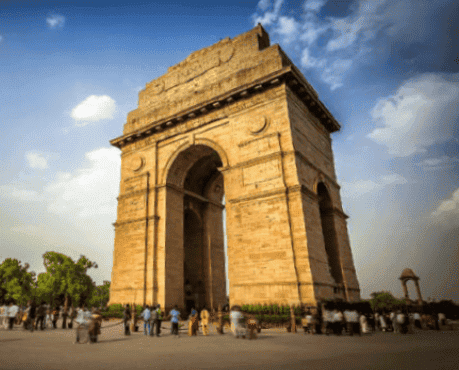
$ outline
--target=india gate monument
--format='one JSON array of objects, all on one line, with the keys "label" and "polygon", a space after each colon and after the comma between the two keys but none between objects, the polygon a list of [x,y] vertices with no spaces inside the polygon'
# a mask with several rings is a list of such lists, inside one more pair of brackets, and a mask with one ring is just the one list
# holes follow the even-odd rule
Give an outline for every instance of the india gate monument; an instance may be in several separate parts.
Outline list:
[{"label": "india gate monument", "polygon": [[[360,292],[347,231],[346,216],[343,211],[335,171],[330,135],[341,127],[321,101],[315,91],[278,45],[271,45],[266,31],[260,25],[232,39],[226,38],[211,46],[193,53],[162,76],[148,83],[139,94],[138,108],[129,113],[121,136],[110,142],[121,150],[121,178],[116,221],[110,303],[158,304],[167,309],[176,304],[182,308],[224,305],[229,294],[231,304],[273,303],[295,305],[303,304],[314,305],[322,299],[339,298],[349,301],[360,300]],[[226,226],[228,278],[225,271],[224,222]],[[229,278],[229,293],[225,290]]]}]

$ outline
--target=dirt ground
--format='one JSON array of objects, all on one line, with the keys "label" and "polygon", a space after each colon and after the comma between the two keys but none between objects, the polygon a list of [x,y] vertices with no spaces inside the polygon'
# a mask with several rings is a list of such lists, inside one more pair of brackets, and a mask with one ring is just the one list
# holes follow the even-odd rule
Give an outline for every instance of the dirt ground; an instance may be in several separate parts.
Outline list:
[{"label": "dirt ground", "polygon": [[221,335],[212,330],[210,335],[206,337],[199,333],[197,337],[189,337],[182,330],[179,339],[170,334],[169,323],[163,323],[162,337],[149,337],[140,332],[125,337],[121,326],[112,321],[103,323],[102,333],[97,344],[75,344],[75,330],[49,329],[42,331],[27,332],[17,325],[11,332],[0,328],[0,369],[57,369],[61,370],[70,369],[86,370],[95,369],[258,369],[386,369],[459,369],[459,331],[417,331],[413,334],[404,335],[391,333],[377,333],[360,337],[313,335],[306,335],[302,332],[290,333],[280,329],[262,330],[257,340],[237,339],[228,333]]}]

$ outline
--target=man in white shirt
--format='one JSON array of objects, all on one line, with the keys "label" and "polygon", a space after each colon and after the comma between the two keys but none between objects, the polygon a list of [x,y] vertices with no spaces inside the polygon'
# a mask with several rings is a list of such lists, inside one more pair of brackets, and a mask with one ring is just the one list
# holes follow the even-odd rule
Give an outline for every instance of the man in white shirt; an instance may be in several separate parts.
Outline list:
[{"label": "man in white shirt", "polygon": [[12,330],[13,328],[14,322],[16,318],[17,314],[19,310],[19,307],[11,301],[9,306],[8,309],[7,314],[9,322],[9,330]]},{"label": "man in white shirt", "polygon": [[79,329],[87,327],[91,314],[89,311],[88,312],[86,308],[83,304],[78,310],[77,316],[75,320],[77,324],[76,331],[76,339],[75,343],[79,343]]}]

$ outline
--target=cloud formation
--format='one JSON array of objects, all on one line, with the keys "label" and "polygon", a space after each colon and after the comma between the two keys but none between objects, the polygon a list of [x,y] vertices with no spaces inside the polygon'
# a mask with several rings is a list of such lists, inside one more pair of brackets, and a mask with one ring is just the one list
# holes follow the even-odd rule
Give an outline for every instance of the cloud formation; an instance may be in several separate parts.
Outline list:
[{"label": "cloud formation", "polygon": [[91,95],[73,109],[71,113],[71,117],[78,122],[76,126],[84,126],[92,122],[99,121],[105,119],[112,119],[114,114],[116,110],[116,102],[110,97],[106,95],[101,96]]},{"label": "cloud formation", "polygon": [[25,157],[28,163],[29,167],[36,169],[45,169],[49,168],[48,163],[48,159],[41,153],[30,151],[25,154]]},{"label": "cloud formation", "polygon": [[59,28],[63,28],[65,23],[66,18],[62,15],[56,14],[52,14],[46,18],[46,22],[49,28],[52,29]]},{"label": "cloud formation", "polygon": [[[318,15],[326,4],[327,0],[306,0],[303,4],[303,12],[290,13],[291,5],[285,1],[281,0],[273,1],[261,0],[258,5],[258,10],[252,17],[254,24],[260,23],[265,27],[270,28],[271,32],[280,36],[282,42],[287,45],[294,44],[295,50],[301,53],[303,67],[316,69],[323,82],[328,84],[332,91],[342,86],[345,78],[352,70],[351,65],[365,62],[362,56],[369,55],[383,38],[394,40],[402,38],[404,43],[423,41],[428,33],[423,25],[431,13],[429,7],[435,6],[426,0],[358,0],[349,8],[350,12],[343,17]],[[412,12],[413,8],[420,9],[420,12]],[[306,60],[318,62],[305,64]],[[304,57],[307,52],[308,59]]]},{"label": "cloud formation", "polygon": [[448,227],[459,227],[459,188],[454,191],[449,199],[445,199],[440,203],[434,212],[432,212],[431,216],[435,221],[440,222],[443,226]]},{"label": "cloud formation", "polygon": [[344,182],[341,184],[342,192],[342,196],[345,198],[351,198],[349,199],[357,198],[367,193],[375,193],[380,191],[387,186],[392,185],[402,184],[406,184],[407,180],[402,176],[398,174],[392,174],[390,175],[382,176],[377,179],[373,180],[366,180],[360,179],[353,182]]},{"label": "cloud formation", "polygon": [[441,157],[433,158],[429,158],[424,160],[417,164],[419,166],[425,170],[433,171],[436,170],[442,170],[447,169],[459,164],[459,158],[457,157],[451,157],[446,155]]},{"label": "cloud formation", "polygon": [[380,99],[371,113],[374,123],[380,127],[373,130],[368,136],[372,140],[387,147],[389,153],[395,156],[402,157],[425,151],[430,146],[438,143],[442,143],[452,139],[459,116],[459,74],[453,75],[444,75],[431,73],[422,75],[409,80],[402,85],[394,95]]},{"label": "cloud formation", "polygon": [[54,214],[72,216],[76,215],[83,218],[104,215],[110,215],[116,218],[116,198],[119,192],[120,172],[120,151],[115,148],[99,148],[85,154],[87,165],[71,173],[58,173],[56,179],[45,188],[45,192],[51,201],[48,205],[48,210]]}]

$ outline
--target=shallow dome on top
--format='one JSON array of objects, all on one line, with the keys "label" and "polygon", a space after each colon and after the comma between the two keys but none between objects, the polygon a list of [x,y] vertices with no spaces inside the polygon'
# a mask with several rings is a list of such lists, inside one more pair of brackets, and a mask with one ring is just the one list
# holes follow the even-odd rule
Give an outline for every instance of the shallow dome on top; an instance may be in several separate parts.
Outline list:
[{"label": "shallow dome on top", "polygon": [[400,279],[418,279],[418,278],[415,274],[413,270],[409,268],[405,268],[402,273],[400,277]]}]

